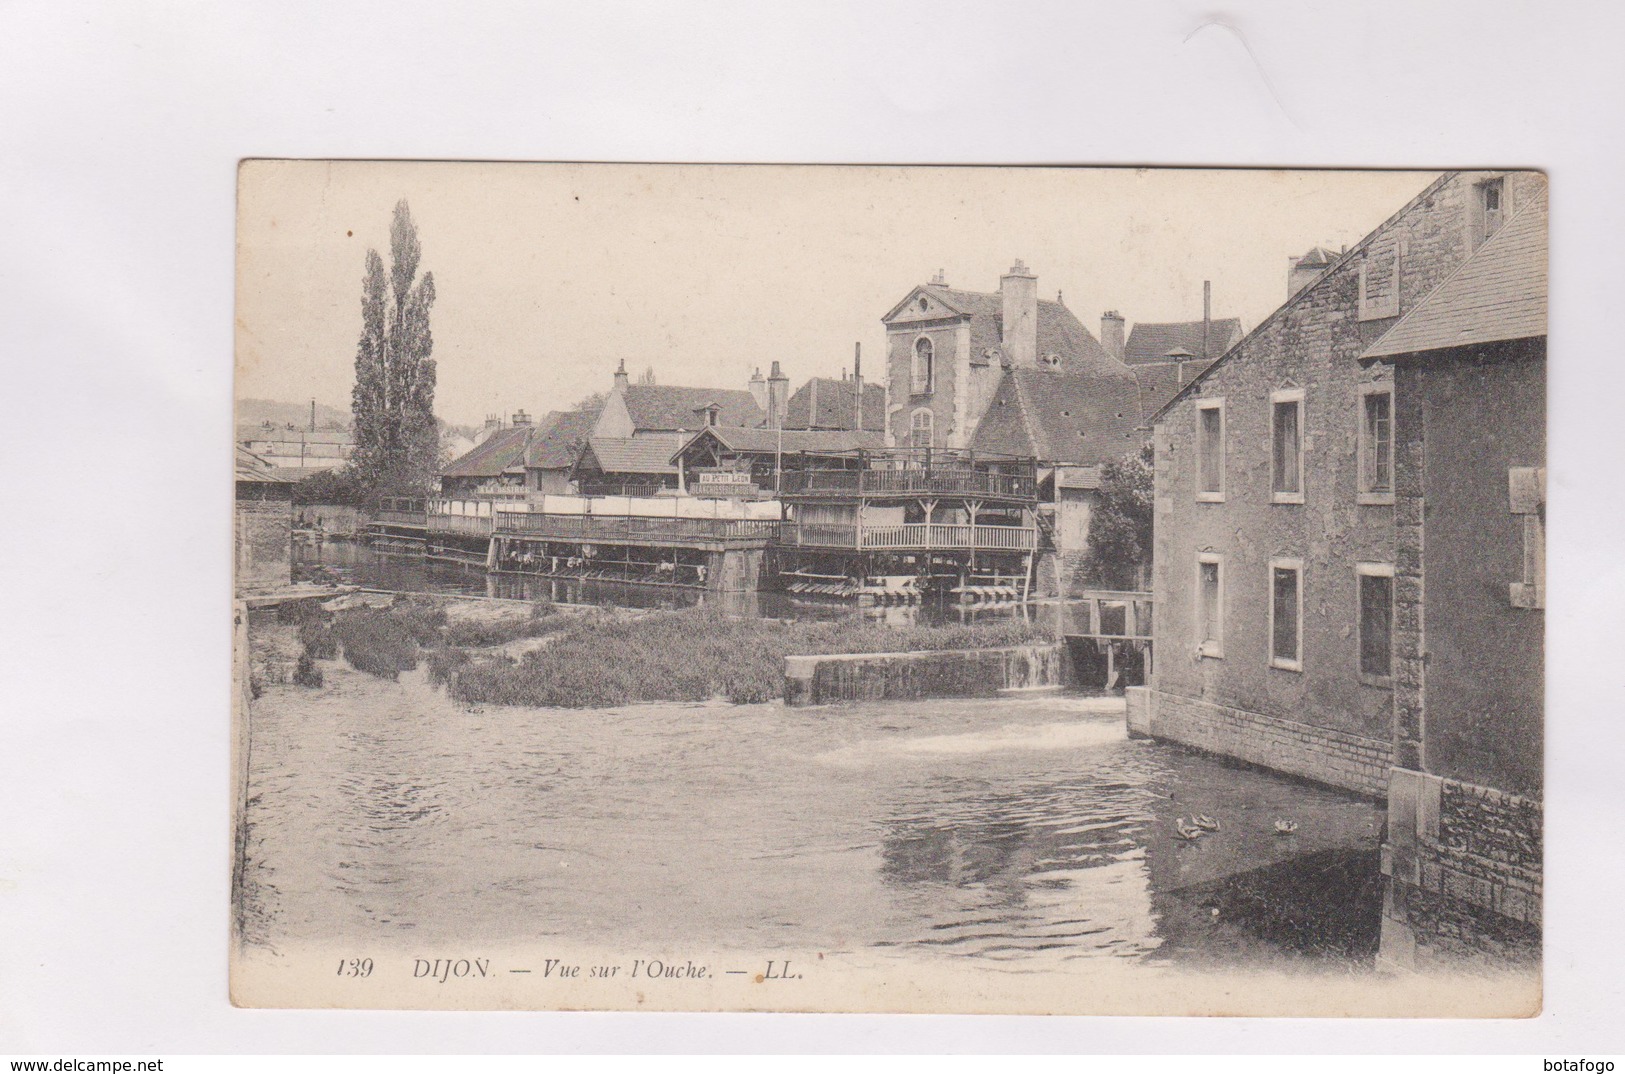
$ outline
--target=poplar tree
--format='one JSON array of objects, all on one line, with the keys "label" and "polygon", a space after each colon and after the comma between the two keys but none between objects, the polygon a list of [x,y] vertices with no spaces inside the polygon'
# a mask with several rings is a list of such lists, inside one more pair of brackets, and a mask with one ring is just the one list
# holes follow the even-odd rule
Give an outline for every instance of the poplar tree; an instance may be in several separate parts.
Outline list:
[{"label": "poplar tree", "polygon": [[421,493],[427,490],[438,465],[439,435],[433,408],[436,375],[430,319],[435,293],[432,272],[416,278],[422,251],[407,202],[403,199],[396,204],[390,232],[390,268],[386,277],[384,262],[375,249],[367,251],[362,300],[362,330],[357,348],[352,396],[354,451],[350,465],[360,483],[374,496],[395,493]]}]

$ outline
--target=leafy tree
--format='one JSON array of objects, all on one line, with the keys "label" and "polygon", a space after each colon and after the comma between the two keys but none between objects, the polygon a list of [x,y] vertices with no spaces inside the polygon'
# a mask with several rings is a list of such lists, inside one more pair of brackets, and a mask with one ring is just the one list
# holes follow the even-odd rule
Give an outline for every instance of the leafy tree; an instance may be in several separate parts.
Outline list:
[{"label": "leafy tree", "polygon": [[595,391],[580,399],[572,409],[580,411],[597,411],[602,409],[608,398],[608,393],[604,391]]},{"label": "leafy tree", "polygon": [[1084,567],[1091,584],[1111,589],[1134,589],[1143,585],[1151,563],[1154,514],[1154,482],[1152,446],[1148,443],[1138,452],[1107,463],[1103,466],[1097,504],[1090,521],[1089,546]]},{"label": "leafy tree", "polygon": [[372,494],[362,484],[353,468],[347,466],[341,469],[318,470],[300,480],[293,488],[293,502],[298,505],[327,504],[365,506],[369,503]]},{"label": "leafy tree", "polygon": [[428,488],[438,465],[439,433],[433,410],[436,371],[429,317],[436,296],[432,272],[416,279],[422,249],[405,199],[396,204],[391,227],[391,265],[387,276],[378,251],[368,249],[362,296],[362,331],[357,350],[352,401],[355,446],[350,468],[370,496],[401,492],[419,492]]}]

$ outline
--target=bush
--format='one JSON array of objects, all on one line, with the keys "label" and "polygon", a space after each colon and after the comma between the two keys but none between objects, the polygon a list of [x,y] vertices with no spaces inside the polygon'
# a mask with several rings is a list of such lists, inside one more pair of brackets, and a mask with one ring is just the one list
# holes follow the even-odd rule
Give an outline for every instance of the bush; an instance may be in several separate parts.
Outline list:
[{"label": "bush", "polygon": [[417,665],[422,621],[396,609],[355,608],[344,611],[335,620],[333,630],[343,650],[344,658],[355,669],[392,680],[398,679],[399,671],[414,669]]},{"label": "bush", "polygon": [[303,653],[298,657],[293,675],[293,682],[299,685],[314,688],[320,688],[323,684],[323,674],[308,651]]},{"label": "bush", "polygon": [[309,622],[326,622],[331,616],[321,605],[322,597],[318,597],[284,602],[277,605],[277,621],[283,624],[303,624]]},{"label": "bush", "polygon": [[470,664],[472,658],[466,650],[458,648],[442,648],[429,651],[426,657],[426,664],[429,681],[436,686],[445,686],[452,682],[460,671]]},{"label": "bush", "polygon": [[298,634],[306,655],[313,659],[333,659],[337,656],[338,642],[333,628],[328,622],[311,620],[301,624]]}]

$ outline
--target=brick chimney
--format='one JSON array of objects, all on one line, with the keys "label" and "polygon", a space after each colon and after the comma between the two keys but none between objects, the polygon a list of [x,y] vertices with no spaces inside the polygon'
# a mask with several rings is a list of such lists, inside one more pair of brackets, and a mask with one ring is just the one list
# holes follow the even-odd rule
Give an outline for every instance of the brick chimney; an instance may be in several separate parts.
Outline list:
[{"label": "brick chimney", "polygon": [[1100,340],[1105,351],[1120,362],[1125,359],[1125,321],[1121,314],[1114,310],[1109,310],[1102,314]]},{"label": "brick chimney", "polygon": [[767,379],[768,389],[768,428],[781,428],[785,419],[787,410],[789,378],[782,372],[779,361],[775,360],[771,366],[770,374]]},{"label": "brick chimney", "polygon": [[861,342],[855,342],[853,373],[855,406],[854,411],[854,430],[861,432],[863,428],[863,417],[864,385],[861,367]]},{"label": "brick chimney", "polygon": [[614,374],[613,389],[615,392],[624,393],[630,384],[629,377],[625,368],[624,359],[619,362],[618,367]]},{"label": "brick chimney", "polygon": [[1002,347],[1012,366],[1018,368],[1037,368],[1037,278],[1018,258],[1014,265],[1000,280],[1003,320]]},{"label": "brick chimney", "polygon": [[527,426],[531,424],[531,419],[527,412],[522,409],[513,413],[511,419],[511,425],[515,427],[523,426]]}]

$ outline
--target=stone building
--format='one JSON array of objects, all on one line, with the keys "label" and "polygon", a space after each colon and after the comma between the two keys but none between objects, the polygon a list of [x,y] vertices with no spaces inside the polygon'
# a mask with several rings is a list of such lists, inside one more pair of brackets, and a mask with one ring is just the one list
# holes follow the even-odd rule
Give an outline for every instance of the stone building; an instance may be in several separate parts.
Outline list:
[{"label": "stone building", "polygon": [[1036,277],[1019,259],[1002,278],[996,294],[950,288],[940,275],[930,283],[917,286],[882,319],[887,331],[887,433],[896,447],[967,450],[1035,459],[1038,467],[1039,526],[1044,536],[1037,567],[1038,592],[1054,595],[1075,588],[1076,569],[1086,549],[1089,524],[1102,464],[1137,451],[1144,441],[1141,393],[1134,372],[1098,341],[1063,302],[1038,299]]},{"label": "stone building", "polygon": [[1305,285],[1263,323],[1180,391],[1155,417],[1155,663],[1150,685],[1130,699],[1133,729],[1376,797],[1386,796],[1394,755],[1396,571],[1402,564],[1396,539],[1395,422],[1397,400],[1393,364],[1360,358],[1452,275],[1519,209],[1544,192],[1544,177],[1524,172],[1446,173]]},{"label": "stone building", "polygon": [[1405,965],[1460,955],[1530,956],[1539,952],[1542,886],[1547,216],[1546,194],[1535,189],[1468,261],[1362,356],[1362,363],[1392,366],[1395,523],[1392,678],[1394,697],[1393,766],[1389,772],[1383,958]]},{"label": "stone building", "polygon": [[277,588],[291,583],[293,511],[292,496],[293,480],[283,476],[265,461],[239,445],[235,449],[234,566],[235,587],[238,593]]}]

